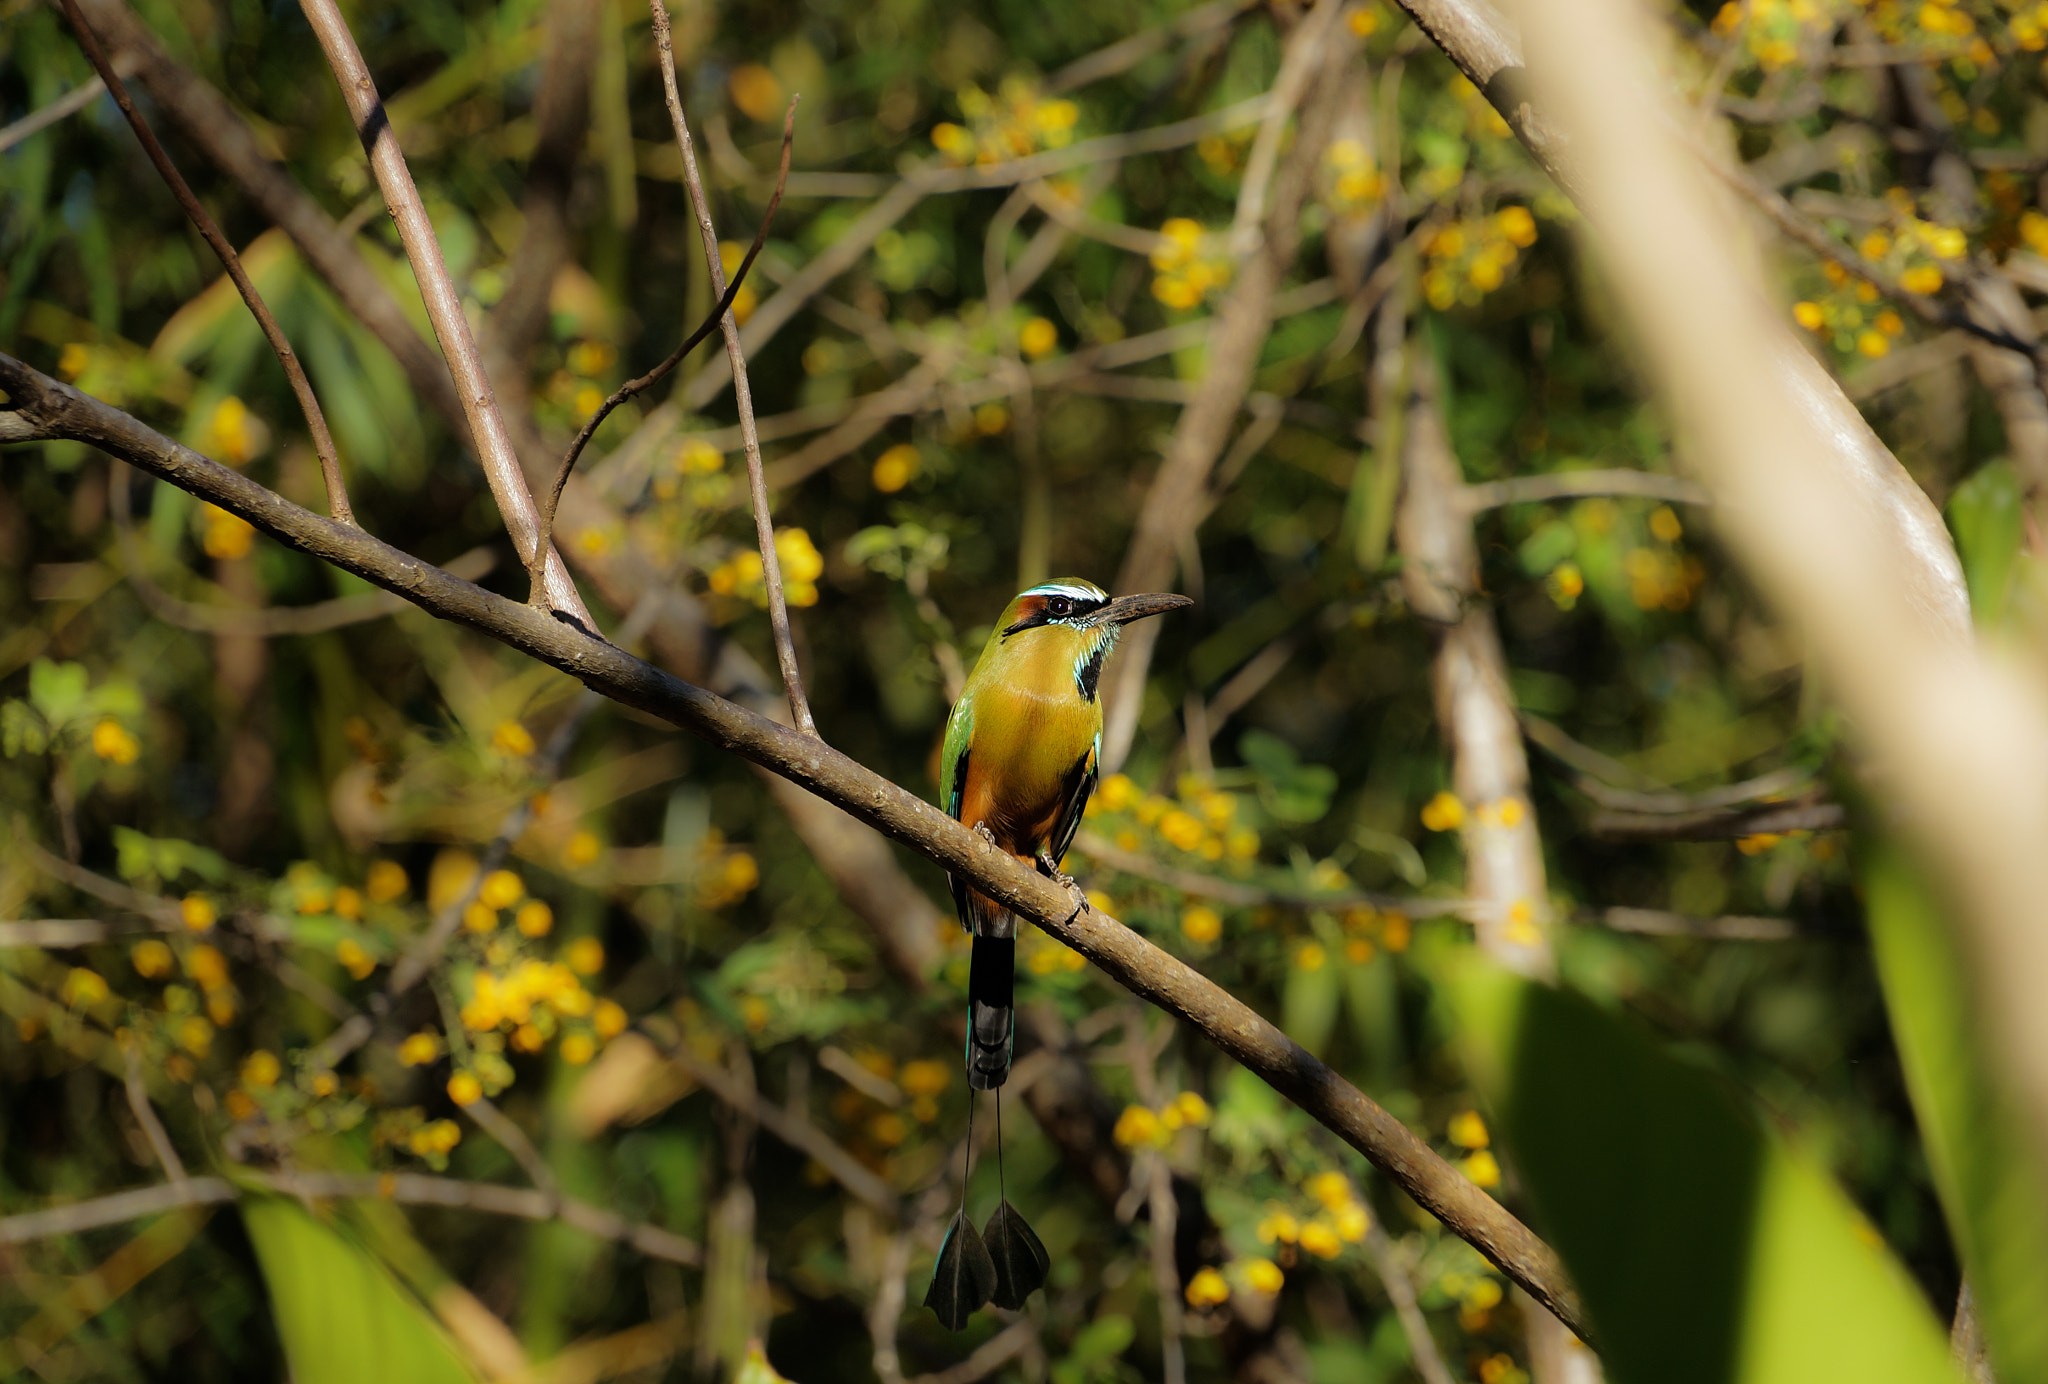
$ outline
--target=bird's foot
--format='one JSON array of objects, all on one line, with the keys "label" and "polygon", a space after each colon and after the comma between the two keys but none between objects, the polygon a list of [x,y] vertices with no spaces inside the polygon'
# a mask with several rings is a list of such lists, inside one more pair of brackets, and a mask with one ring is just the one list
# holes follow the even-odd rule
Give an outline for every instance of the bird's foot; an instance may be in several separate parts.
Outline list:
[{"label": "bird's foot", "polygon": [[1041,872],[1066,891],[1074,902],[1074,908],[1065,921],[1071,923],[1084,913],[1093,910],[1086,892],[1074,878],[1061,871],[1045,852],[1041,851],[1037,858],[1037,864]]},{"label": "bird's foot", "polygon": [[992,831],[985,823],[977,822],[972,830],[982,841],[986,850],[994,851],[997,847],[997,843]]}]

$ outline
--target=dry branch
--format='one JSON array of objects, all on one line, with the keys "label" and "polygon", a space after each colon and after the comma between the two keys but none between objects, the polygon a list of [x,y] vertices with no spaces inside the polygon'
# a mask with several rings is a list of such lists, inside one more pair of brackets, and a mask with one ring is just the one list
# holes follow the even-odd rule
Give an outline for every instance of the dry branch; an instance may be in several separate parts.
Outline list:
[{"label": "dry branch", "polygon": [[1119,984],[1189,1023],[1381,1168],[1408,1194],[1584,1335],[1583,1310],[1553,1251],[1405,1127],[1254,1011],[1187,966],[1096,909],[1073,917],[1067,892],[998,852],[942,812],[820,742],[665,673],[566,622],[476,588],[359,531],[303,510],[248,478],[156,433],[135,419],[1,354],[0,383],[9,399],[0,416],[0,442],[68,438],[89,443],[238,515],[278,540],[403,596],[430,614],[468,627],[559,669],[612,699],[660,717],[828,799],[955,874],[1089,958]]}]

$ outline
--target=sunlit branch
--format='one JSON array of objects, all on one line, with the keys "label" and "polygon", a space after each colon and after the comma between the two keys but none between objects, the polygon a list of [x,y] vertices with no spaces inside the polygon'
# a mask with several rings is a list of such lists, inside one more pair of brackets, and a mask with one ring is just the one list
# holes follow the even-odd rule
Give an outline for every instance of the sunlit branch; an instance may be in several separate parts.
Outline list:
[{"label": "sunlit branch", "polygon": [[554,610],[594,631],[594,621],[557,553],[539,550],[539,517],[490,381],[435,232],[370,73],[335,0],[302,0],[302,7],[333,70],[410,263],[428,315],[453,377],[475,449],[516,551]]}]

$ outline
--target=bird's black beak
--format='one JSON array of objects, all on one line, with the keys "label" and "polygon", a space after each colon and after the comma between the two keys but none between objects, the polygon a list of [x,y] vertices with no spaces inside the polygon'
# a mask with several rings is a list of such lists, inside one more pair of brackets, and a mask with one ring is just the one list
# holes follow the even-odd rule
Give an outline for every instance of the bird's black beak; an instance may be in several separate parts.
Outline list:
[{"label": "bird's black beak", "polygon": [[1193,606],[1193,600],[1185,595],[1166,593],[1154,593],[1118,597],[1096,612],[1096,623],[1123,625],[1145,618]]}]

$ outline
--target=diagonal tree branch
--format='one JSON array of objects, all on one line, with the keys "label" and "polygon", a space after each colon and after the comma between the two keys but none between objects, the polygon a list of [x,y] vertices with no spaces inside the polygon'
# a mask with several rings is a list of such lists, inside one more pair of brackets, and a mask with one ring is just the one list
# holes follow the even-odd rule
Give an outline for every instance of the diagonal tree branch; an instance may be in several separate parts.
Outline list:
[{"label": "diagonal tree branch", "polygon": [[1098,909],[1073,916],[1067,891],[1016,863],[934,807],[819,741],[679,680],[564,621],[472,586],[361,531],[315,515],[111,407],[1,354],[0,383],[9,400],[0,417],[0,442],[66,438],[86,442],[242,517],[283,543],[359,575],[443,619],[459,623],[561,670],[616,701],[653,714],[825,798],[945,868],[1081,953],[1133,993],[1179,1017],[1337,1134],[1584,1337],[1588,1331],[1577,1295],[1553,1250],[1390,1115],[1244,1003]]},{"label": "diagonal tree branch", "polygon": [[335,0],[302,0],[302,7],[332,67],[410,261],[431,322],[455,380],[469,432],[514,545],[552,609],[594,631],[594,622],[556,552],[539,550],[539,519],[510,435],[431,222],[368,69]]}]

